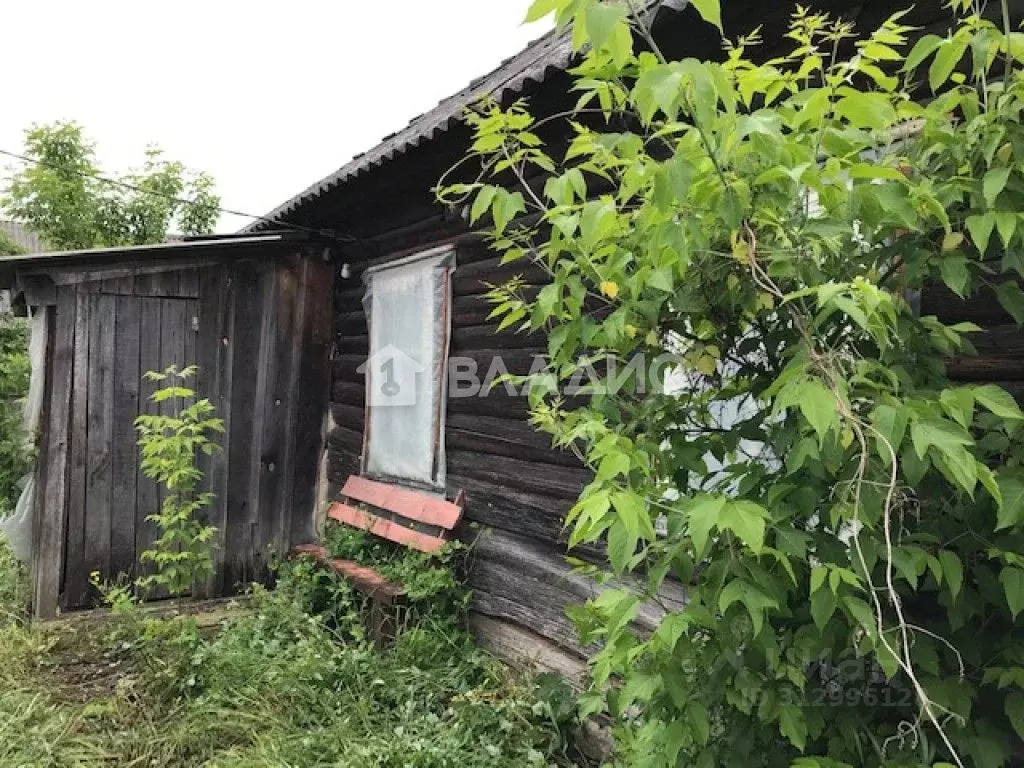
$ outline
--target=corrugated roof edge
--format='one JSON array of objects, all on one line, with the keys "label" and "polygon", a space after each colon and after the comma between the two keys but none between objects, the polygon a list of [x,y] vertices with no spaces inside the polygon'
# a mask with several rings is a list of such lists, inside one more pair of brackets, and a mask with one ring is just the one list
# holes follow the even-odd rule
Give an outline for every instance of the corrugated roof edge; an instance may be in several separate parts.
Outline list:
[{"label": "corrugated roof edge", "polygon": [[[403,129],[387,137],[375,147],[357,155],[345,165],[242,229],[239,233],[251,233],[265,230],[297,211],[303,205],[329,191],[396,158],[410,149],[437,138],[462,122],[465,109],[490,95],[500,102],[521,94],[528,82],[541,83],[553,72],[564,72],[574,58],[569,32],[552,29],[487,75],[475,79],[465,88],[440,102],[434,109],[414,119]],[[689,0],[648,0],[644,13],[656,13],[662,9],[682,11],[689,5]]]},{"label": "corrugated roof edge", "polygon": [[443,100],[432,110],[412,120],[405,128],[390,136],[373,148],[356,156],[345,165],[241,230],[241,233],[260,231],[271,227],[273,222],[297,211],[301,206],[326,192],[403,154],[410,149],[437,138],[461,122],[465,108],[489,96],[501,101],[521,93],[528,81],[543,82],[551,72],[561,72],[567,68],[573,57],[571,41],[564,32],[552,30],[503,63],[488,75],[476,79],[466,88]]}]

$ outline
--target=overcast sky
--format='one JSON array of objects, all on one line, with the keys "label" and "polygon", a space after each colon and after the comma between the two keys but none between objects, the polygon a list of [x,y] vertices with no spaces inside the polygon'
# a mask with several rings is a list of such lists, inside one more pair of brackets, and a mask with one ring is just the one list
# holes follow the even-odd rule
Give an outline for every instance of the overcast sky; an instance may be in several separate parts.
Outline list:
[{"label": "overcast sky", "polygon": [[[546,28],[520,25],[530,0],[87,0],[32,0],[3,3],[3,42],[0,46],[0,149],[20,151],[24,129],[33,123],[73,118],[96,140],[100,163],[106,171],[123,171],[139,163],[146,143],[159,144],[170,158],[213,174],[225,207],[261,215],[327,174],[513,54]],[[232,232],[249,221],[224,215],[218,228]]]}]

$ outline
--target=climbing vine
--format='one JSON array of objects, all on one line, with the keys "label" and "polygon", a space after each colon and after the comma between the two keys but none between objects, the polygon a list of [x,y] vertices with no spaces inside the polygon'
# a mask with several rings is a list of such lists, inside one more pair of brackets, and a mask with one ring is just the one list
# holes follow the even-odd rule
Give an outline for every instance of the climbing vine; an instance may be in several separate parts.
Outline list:
[{"label": "climbing vine", "polygon": [[[634,572],[646,586],[646,594],[612,588],[572,612],[585,644],[597,644],[582,713],[606,711],[614,717],[621,764],[633,766],[1004,765],[1024,739],[1024,431],[1024,416],[1011,395],[995,384],[951,382],[944,361],[971,358],[981,328],[959,320],[956,297],[1001,307],[1007,324],[1024,322],[1024,188],[1023,37],[1012,25],[1006,5],[952,2],[950,34],[921,36],[896,14],[874,32],[799,8],[791,21],[789,52],[765,62],[757,35],[729,42],[721,61],[671,60],[661,53],[645,4],[635,1],[535,0],[530,19],[553,14],[582,57],[573,71],[578,102],[573,113],[536,120],[525,103],[486,105],[469,116],[475,143],[452,177],[479,167],[475,181],[441,184],[442,200],[469,208],[507,261],[533,261],[549,278],[536,292],[514,283],[494,291],[500,325],[547,333],[548,367],[529,376],[533,422],[586,461],[596,475],[566,519],[572,545],[603,542],[613,573]],[[652,636],[637,635],[630,620],[670,577],[689,586],[687,607],[668,612]],[[543,141],[553,122],[572,130],[567,152],[554,156]],[[584,372],[593,389],[585,405],[563,398],[564,385]],[[942,318],[920,311],[921,295],[948,294]],[[675,360],[667,378],[634,361],[668,354]],[[705,21],[722,26],[717,1],[690,3]]]}]

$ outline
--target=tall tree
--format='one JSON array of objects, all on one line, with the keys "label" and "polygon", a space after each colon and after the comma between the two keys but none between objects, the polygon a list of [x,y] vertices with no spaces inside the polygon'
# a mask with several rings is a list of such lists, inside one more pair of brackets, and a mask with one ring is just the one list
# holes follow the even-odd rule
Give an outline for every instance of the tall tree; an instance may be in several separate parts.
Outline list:
[{"label": "tall tree", "polygon": [[187,234],[209,234],[216,222],[220,199],[214,192],[213,179],[205,173],[189,171],[181,162],[167,160],[159,148],[148,146],[142,167],[118,178],[101,174],[97,162],[94,143],[85,136],[82,126],[74,122],[57,122],[52,124],[34,126],[26,130],[23,154],[33,161],[12,176],[0,204],[10,216],[25,222],[53,247],[75,249],[163,242],[172,229]]}]

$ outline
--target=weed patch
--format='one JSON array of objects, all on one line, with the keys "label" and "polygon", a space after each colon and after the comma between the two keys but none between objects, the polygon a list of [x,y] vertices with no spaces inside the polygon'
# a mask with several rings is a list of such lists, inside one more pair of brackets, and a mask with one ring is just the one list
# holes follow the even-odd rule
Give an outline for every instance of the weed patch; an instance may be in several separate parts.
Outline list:
[{"label": "weed patch", "polygon": [[554,766],[571,764],[569,749],[533,683],[517,678],[477,647],[455,620],[423,610],[388,650],[378,651],[363,637],[360,602],[343,583],[331,580],[307,563],[284,564],[275,591],[254,588],[252,612],[228,619],[215,635],[202,634],[191,619],[157,620],[122,605],[107,630],[66,635],[29,627],[20,619],[21,578],[13,562],[0,553],[0,688],[0,765],[53,766],[131,765],[214,766],[220,768],[304,766],[444,768],[450,766]]}]

